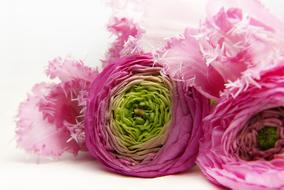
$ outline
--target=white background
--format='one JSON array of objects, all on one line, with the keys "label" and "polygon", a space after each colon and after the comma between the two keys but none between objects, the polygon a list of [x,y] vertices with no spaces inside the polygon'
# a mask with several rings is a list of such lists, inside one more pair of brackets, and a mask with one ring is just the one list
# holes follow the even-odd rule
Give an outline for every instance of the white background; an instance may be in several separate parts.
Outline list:
[{"label": "white background", "polygon": [[[47,61],[57,56],[71,55],[76,58],[82,59],[90,66],[100,65],[99,59],[102,58],[109,42],[109,34],[104,29],[111,11],[103,6],[102,0],[6,0],[0,0],[0,189],[27,189],[32,190],[39,189],[43,190],[60,189],[72,190],[77,189],[122,189],[126,190],[153,189],[171,190],[176,189],[219,189],[209,183],[200,173],[197,167],[187,172],[182,174],[151,179],[145,179],[125,177],[107,172],[93,159],[85,155],[74,158],[67,156],[57,161],[40,159],[38,165],[38,159],[28,155],[23,151],[16,148],[14,136],[15,122],[15,117],[17,113],[18,104],[25,99],[33,84],[42,81],[47,80],[43,72],[47,65]],[[264,4],[273,12],[284,19],[284,12],[280,14],[284,6],[284,0],[263,0]],[[191,0],[194,11],[199,10],[200,15],[204,14],[204,1],[198,0]]]}]

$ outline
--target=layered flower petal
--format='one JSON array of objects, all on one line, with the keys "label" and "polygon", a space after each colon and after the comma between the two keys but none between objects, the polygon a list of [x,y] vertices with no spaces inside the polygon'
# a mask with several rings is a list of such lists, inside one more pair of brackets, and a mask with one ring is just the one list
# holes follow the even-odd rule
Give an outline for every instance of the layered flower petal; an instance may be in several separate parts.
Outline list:
[{"label": "layered flower petal", "polygon": [[108,29],[116,38],[112,44],[111,45],[106,55],[107,55],[104,61],[103,62],[103,66],[119,58],[130,54],[134,54],[143,53],[143,49],[140,45],[140,39],[144,31],[139,25],[135,23],[132,19],[123,17],[121,18],[117,17],[113,17],[110,21],[108,25]]},{"label": "layered flower petal", "polygon": [[66,151],[76,154],[80,150],[85,150],[85,141],[84,122],[83,118],[86,107],[86,99],[90,83],[97,76],[97,71],[83,65],[83,62],[75,60],[69,58],[65,60],[58,58],[50,62],[47,72],[47,74],[51,79],[56,77],[62,80],[58,83],[44,83],[35,85],[31,94],[26,101],[22,103],[19,110],[16,133],[17,141],[19,147],[40,156],[53,157],[57,158]]},{"label": "layered flower petal", "polygon": [[162,65],[153,62],[153,58],[148,54],[142,55],[134,55],[121,58],[107,65],[99,75],[93,82],[90,89],[86,117],[86,137],[87,147],[90,153],[99,160],[110,170],[126,175],[145,177],[153,177],[176,173],[184,171],[193,165],[198,151],[198,142],[202,132],[200,127],[202,119],[209,111],[209,101],[194,89],[186,87],[183,83],[174,81],[168,76],[162,73]]},{"label": "layered flower petal", "polygon": [[64,82],[73,80],[78,79],[78,80],[91,81],[95,78],[98,73],[97,69],[96,68],[92,68],[85,66],[83,61],[82,60],[78,60],[67,57],[64,59],[58,57],[49,62],[49,63],[48,67],[46,71],[46,75],[52,79],[58,78],[61,82]]},{"label": "layered flower petal", "polygon": [[146,32],[141,37],[140,46],[147,52],[154,52],[158,49],[162,48],[165,44],[164,40],[181,33],[184,29],[190,25],[197,26],[199,23],[200,19],[204,17],[205,9],[204,12],[200,11],[205,5],[204,3],[200,2],[184,0],[154,0],[156,1],[148,0],[106,0],[113,11],[113,16],[120,18],[127,18],[139,24]]},{"label": "layered flower petal", "polygon": [[239,0],[235,1],[229,0],[209,0],[207,6],[207,16],[211,18],[213,18],[222,8],[227,9],[234,7],[234,8],[243,10],[247,16],[251,18],[251,23],[254,25],[260,26],[265,28],[274,32],[275,36],[276,35],[282,40],[284,36],[283,35],[284,24],[282,20],[276,16],[272,14],[272,10],[268,10],[265,6],[261,4],[261,1],[257,0]]},{"label": "layered flower petal", "polygon": [[158,61],[165,65],[164,73],[169,73],[174,79],[183,81],[185,83],[189,86],[194,87],[201,93],[205,96],[209,98],[215,98],[219,96],[219,91],[224,88],[225,80],[217,70],[211,65],[206,64],[204,56],[199,48],[199,42],[195,39],[194,35],[199,35],[197,30],[193,29],[188,29],[185,33],[183,37],[179,39],[174,39],[176,38],[170,40],[162,53],[161,57],[158,57]]},{"label": "layered flower petal", "polygon": [[[262,72],[259,79],[256,79],[258,86],[253,85],[249,85],[246,90],[239,92],[235,98],[231,96],[225,96],[221,98],[219,103],[212,114],[205,118],[204,129],[204,136],[201,141],[200,153],[197,162],[203,172],[213,183],[227,187],[231,189],[246,189],[251,190],[258,189],[283,189],[284,165],[283,153],[284,139],[284,82],[283,75],[284,73],[283,60],[275,68]],[[234,88],[231,92],[237,93],[238,89]]]},{"label": "layered flower petal", "polygon": [[53,124],[43,119],[43,116],[39,109],[38,105],[43,96],[47,95],[54,86],[42,83],[34,86],[32,93],[28,98],[26,102],[23,102],[20,106],[18,117],[17,126],[17,142],[19,147],[38,155],[47,156],[57,157],[67,150],[74,152],[78,152],[78,146],[71,142],[67,143],[68,139],[70,138],[67,129],[54,127]]},{"label": "layered flower petal", "polygon": [[[259,77],[259,73],[264,70],[275,65],[275,60],[277,60],[283,50],[283,39],[282,30],[284,24],[272,15],[263,7],[257,2],[253,0],[246,1],[238,0],[234,1],[226,0],[211,0],[208,5],[208,15],[206,21],[197,29],[187,28],[183,35],[177,38],[171,39],[160,55],[158,61],[166,65],[166,70],[171,76],[188,82],[191,86],[195,86],[200,92],[209,97],[217,99],[226,86],[238,86],[241,90],[246,88],[249,84],[253,83],[253,79]],[[267,20],[276,21],[269,23],[264,22]],[[241,77],[246,83],[238,81]],[[224,4],[219,2],[225,2]]]}]

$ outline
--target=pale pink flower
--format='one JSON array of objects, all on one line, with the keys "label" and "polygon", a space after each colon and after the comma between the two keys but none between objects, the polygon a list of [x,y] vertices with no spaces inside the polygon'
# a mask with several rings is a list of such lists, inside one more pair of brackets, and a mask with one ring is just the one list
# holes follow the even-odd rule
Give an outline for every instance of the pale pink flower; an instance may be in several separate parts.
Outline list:
[{"label": "pale pink flower", "polygon": [[[279,65],[272,69],[262,72],[259,79],[255,79],[259,86],[249,85],[246,90],[240,91],[237,97],[227,96],[223,96],[212,114],[205,118],[204,127],[204,136],[201,140],[199,154],[197,162],[205,176],[213,183],[235,190],[239,189],[246,190],[280,190],[284,188],[284,159],[283,155],[284,151],[284,76],[284,65],[283,59]],[[231,92],[237,92],[238,88],[232,88]]]},{"label": "pale pink flower", "polygon": [[51,61],[46,72],[51,79],[58,78],[60,82],[56,83],[42,83],[34,85],[32,92],[24,102],[20,105],[17,122],[16,134],[18,147],[22,148],[29,152],[33,153],[40,156],[53,157],[57,158],[66,151],[76,154],[80,150],[85,150],[84,116],[86,102],[85,102],[90,82],[97,76],[98,72],[95,70],[85,66],[82,61],[68,58],[63,60],[63,59],[58,58]]},{"label": "pale pink flower", "polygon": [[[284,35],[282,33],[284,27],[284,23],[268,12],[258,1],[252,0],[247,1],[241,0],[211,0],[208,4],[207,17],[206,21],[202,23],[198,29],[187,28],[184,33],[180,37],[169,40],[168,44],[161,52],[157,60],[167,66],[166,72],[177,79],[185,81],[188,85],[193,86],[204,95],[210,98],[218,99],[222,91],[229,86],[238,86],[240,90],[244,89],[250,84],[254,83],[254,78],[258,78],[261,71],[269,67],[273,67],[277,62],[273,61],[282,56]],[[246,82],[239,82],[240,79]]]}]

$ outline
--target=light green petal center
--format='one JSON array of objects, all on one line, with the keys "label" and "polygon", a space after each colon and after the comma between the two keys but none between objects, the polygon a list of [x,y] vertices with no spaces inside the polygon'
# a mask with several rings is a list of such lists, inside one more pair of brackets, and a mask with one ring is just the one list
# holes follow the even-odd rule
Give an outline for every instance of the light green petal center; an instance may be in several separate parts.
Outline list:
[{"label": "light green petal center", "polygon": [[166,140],[168,128],[172,114],[172,110],[171,85],[169,81],[164,79],[162,76],[148,76],[144,77],[138,77],[117,91],[110,103],[111,113],[111,132],[116,136],[114,144],[116,145],[116,150],[119,155],[126,156],[136,161],[141,161],[145,159],[148,154],[156,152],[160,149]]}]

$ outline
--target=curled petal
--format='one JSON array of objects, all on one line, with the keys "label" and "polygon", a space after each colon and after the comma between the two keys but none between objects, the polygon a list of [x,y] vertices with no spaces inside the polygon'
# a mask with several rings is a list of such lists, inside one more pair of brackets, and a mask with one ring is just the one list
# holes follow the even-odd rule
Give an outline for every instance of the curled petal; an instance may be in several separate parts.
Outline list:
[{"label": "curled petal", "polygon": [[216,99],[219,95],[219,91],[224,89],[224,80],[215,68],[211,65],[207,65],[202,54],[202,52],[199,48],[199,43],[194,36],[197,34],[197,31],[193,29],[188,29],[183,37],[179,38],[181,39],[174,38],[169,41],[163,52],[161,57],[158,58],[158,61],[165,65],[165,73],[169,73],[174,78],[178,80],[184,81],[188,86],[194,87],[201,93],[206,97]]},{"label": "curled petal", "polygon": [[48,68],[46,71],[47,76],[48,76],[52,79],[57,78],[61,80],[63,82],[72,80],[77,79],[79,79],[87,81],[91,81],[96,77],[98,73],[97,69],[95,69],[88,67],[84,65],[83,61],[69,58],[68,57],[64,59],[63,59],[59,57],[50,61],[49,64]]},{"label": "curled petal", "polygon": [[106,56],[106,60],[103,61],[105,67],[107,65],[106,64],[111,62],[118,58],[128,55],[142,53],[143,51],[139,43],[139,39],[144,31],[136,24],[135,24],[133,20],[124,17],[124,18],[113,17],[109,24],[108,25],[108,29],[112,34],[116,36],[116,38],[109,49]]},{"label": "curled petal", "polygon": [[[201,18],[203,18],[204,12],[200,11],[205,4],[200,3],[200,2],[184,0],[178,0],[174,1],[168,0],[154,0],[156,1],[148,0],[107,0],[108,4],[110,5],[113,10],[113,16],[121,18],[125,17],[133,20],[141,26],[146,31],[141,38],[141,47],[147,52],[154,52],[158,49],[164,47],[164,40],[180,33],[184,30],[184,28],[190,25],[198,26]],[[162,5],[163,8],[156,9]]]},{"label": "curled petal", "polygon": [[[172,39],[168,43],[172,45],[165,46],[164,50],[158,53],[158,57],[157,61],[160,61],[167,66],[165,72],[178,79],[183,80],[197,88],[201,92],[211,98],[218,99],[226,87],[235,86],[240,91],[244,89],[249,85],[255,83],[255,79],[259,78],[261,72],[266,69],[275,66],[283,50],[283,37],[282,33],[283,23],[275,18],[276,22],[265,23],[260,19],[267,16],[273,22],[274,17],[257,2],[253,0],[246,1],[240,0],[233,1],[225,0],[216,1],[212,0],[208,5],[208,15],[206,19],[198,29],[187,28],[181,37]],[[228,91],[225,92],[236,97],[238,94],[232,94]],[[210,81],[212,88],[208,87]],[[195,70],[199,67],[199,71]],[[218,2],[225,2],[224,4]]]},{"label": "curled petal", "polygon": [[18,146],[28,151],[36,154],[40,156],[53,157],[60,157],[65,151],[77,154],[79,150],[85,151],[85,131],[84,116],[86,108],[87,95],[90,83],[97,75],[99,73],[95,70],[85,66],[82,61],[57,58],[50,62],[47,72],[47,74],[52,79],[57,77],[61,82],[49,84],[45,83],[37,85],[33,88],[33,92],[24,103],[22,103],[19,110],[16,134]]},{"label": "curled petal", "polygon": [[262,3],[258,0],[248,0],[250,1],[242,0],[238,0],[234,1],[228,0],[209,0],[207,7],[207,13],[209,18],[213,18],[214,14],[215,16],[219,10],[223,8],[228,9],[233,7],[242,10],[246,14],[245,16],[252,18],[250,22],[251,24],[265,28],[267,30],[273,31],[278,38],[282,40],[283,39],[284,22],[279,18],[278,18],[270,12],[272,10],[269,10],[261,4]]},{"label": "curled petal", "polygon": [[63,152],[68,151],[75,153],[79,150],[78,146],[73,142],[68,142],[69,137],[70,138],[68,130],[65,128],[59,128],[44,118],[43,114],[40,110],[39,105],[43,98],[52,90],[57,87],[53,84],[48,84],[42,83],[34,86],[32,94],[28,96],[27,100],[20,105],[18,117],[16,133],[17,135],[17,141],[18,147],[22,148],[29,152],[33,153],[37,155],[56,158],[60,156]]},{"label": "curled petal", "polygon": [[54,124],[58,128],[63,128],[70,132],[68,141],[75,141],[79,147],[84,148],[85,141],[84,126],[84,115],[86,103],[86,94],[89,87],[89,83],[85,81],[81,80],[75,80],[67,82],[55,86],[48,95],[44,96],[38,104],[40,112],[42,112],[43,118],[49,122]]}]

